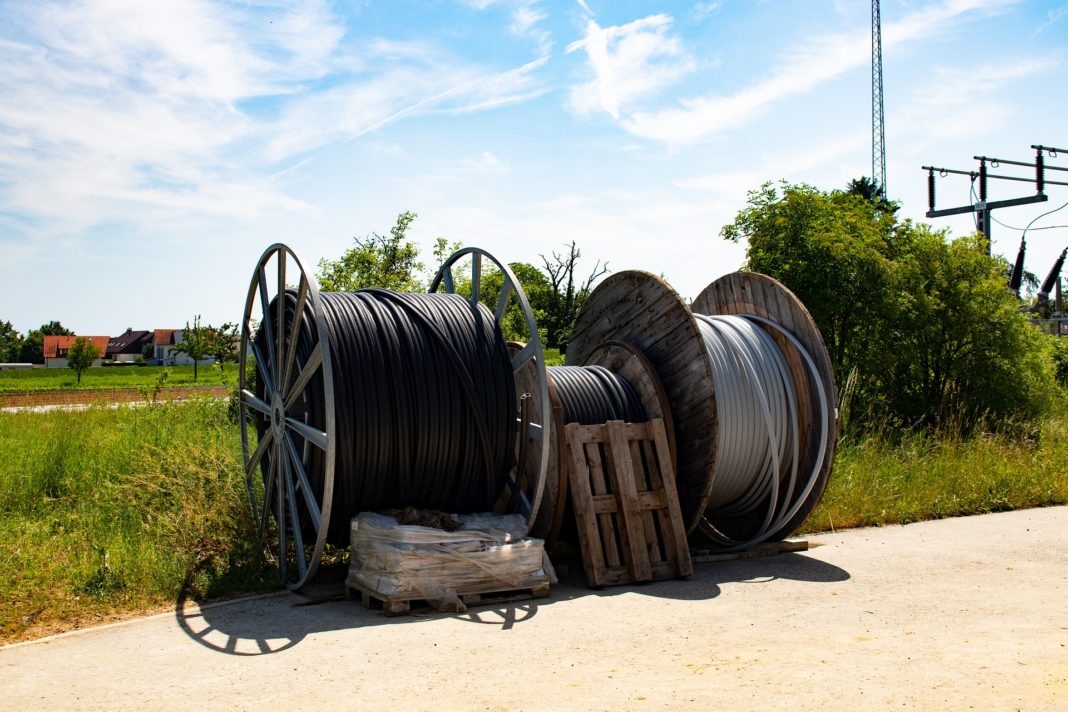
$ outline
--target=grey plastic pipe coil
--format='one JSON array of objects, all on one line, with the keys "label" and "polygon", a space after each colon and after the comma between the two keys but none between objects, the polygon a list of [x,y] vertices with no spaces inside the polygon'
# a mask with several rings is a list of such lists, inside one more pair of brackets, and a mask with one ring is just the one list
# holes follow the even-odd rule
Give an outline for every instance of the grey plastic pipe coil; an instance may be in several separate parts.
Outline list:
[{"label": "grey plastic pipe coil", "polygon": [[[775,536],[802,506],[816,482],[829,448],[828,394],[813,359],[793,335],[774,322],[755,315],[711,316],[695,314],[712,372],[719,426],[714,479],[706,513],[736,516],[752,515],[764,506],[764,519],[753,535],[744,540],[733,539],[713,528],[704,517],[700,528],[712,541],[731,550],[744,549]],[[800,440],[797,390],[784,354],[764,326],[782,334],[797,348],[812,376],[818,396],[820,429],[817,454],[811,471],[799,474]]]}]

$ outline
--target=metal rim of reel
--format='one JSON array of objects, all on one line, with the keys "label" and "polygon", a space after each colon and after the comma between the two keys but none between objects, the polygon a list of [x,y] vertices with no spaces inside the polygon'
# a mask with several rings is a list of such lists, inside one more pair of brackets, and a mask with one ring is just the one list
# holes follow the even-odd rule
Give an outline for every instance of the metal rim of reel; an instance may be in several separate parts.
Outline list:
[{"label": "metal rim of reel", "polygon": [[441,286],[446,293],[455,294],[453,266],[463,258],[471,256],[471,293],[470,302],[474,308],[481,302],[480,293],[483,260],[488,259],[503,276],[501,291],[493,305],[486,303],[499,327],[512,300],[517,300],[525,320],[530,340],[511,359],[513,375],[528,366],[535,370],[537,392],[534,396],[538,411],[530,420],[526,433],[518,432],[517,450],[522,453],[531,440],[538,447],[537,472],[525,474],[534,478],[532,492],[519,487],[519,469],[524,463],[517,458],[516,470],[510,473],[508,484],[513,493],[518,494],[519,511],[526,517],[528,531],[537,517],[545,484],[546,469],[548,464],[549,438],[545,436],[549,431],[552,416],[544,353],[534,314],[520,282],[510,268],[485,250],[473,246],[459,250],[446,259],[435,276],[428,291],[435,294]]},{"label": "metal rim of reel", "polygon": [[[253,517],[262,538],[266,531],[270,497],[276,496],[277,553],[280,576],[290,590],[298,590],[314,577],[324,551],[330,519],[333,494],[336,439],[331,349],[317,282],[294,250],[283,243],[274,243],[262,254],[254,271],[244,309],[239,357],[239,412],[245,480]],[[307,409],[303,420],[296,418],[296,407],[307,401],[307,388],[318,371],[322,374],[324,431],[307,423]],[[313,317],[315,346],[302,364],[297,364],[298,331],[306,310]],[[277,298],[285,293],[288,262],[292,261],[300,275],[291,329],[286,329],[286,299]],[[321,450],[324,465],[321,503],[317,498],[305,469],[311,446]],[[250,455],[248,431],[250,407],[270,421],[264,435]],[[266,401],[247,388],[247,355],[251,349],[256,361],[256,374],[266,397]],[[310,557],[302,534],[297,492],[316,535]],[[266,334],[266,353],[262,353],[255,340],[251,324],[257,301],[262,315],[260,323]],[[259,501],[255,477],[269,449],[268,471],[264,479],[263,500]],[[276,271],[274,298],[277,306],[272,315],[268,272],[272,266]],[[293,435],[303,443],[299,452]],[[291,556],[294,570],[289,570]]]}]

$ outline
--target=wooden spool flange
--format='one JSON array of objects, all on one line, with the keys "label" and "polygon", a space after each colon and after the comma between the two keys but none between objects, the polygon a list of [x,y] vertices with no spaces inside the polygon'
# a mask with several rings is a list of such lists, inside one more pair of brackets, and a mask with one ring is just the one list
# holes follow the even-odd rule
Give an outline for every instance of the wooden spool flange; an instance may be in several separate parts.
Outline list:
[{"label": "wooden spool flange", "polygon": [[[828,406],[826,424],[831,435],[827,452],[813,487],[794,516],[767,539],[774,540],[788,536],[799,527],[821,498],[830,476],[837,436],[837,413],[836,390],[831,361],[820,331],[805,306],[788,288],[773,278],[754,272],[737,272],[719,278],[703,290],[692,305],[692,313],[708,315],[736,315],[751,314],[766,318],[785,328],[800,341],[813,360],[826,390]],[[816,385],[806,364],[794,345],[776,330],[765,328],[784,352],[797,389],[802,437],[799,472],[808,473],[813,469],[818,452],[819,426],[819,405]],[[735,539],[742,539],[763,519],[763,511],[747,517],[725,517],[706,512],[705,517],[712,526]],[[708,476],[708,488],[700,499],[700,512],[706,510],[715,482],[714,460]],[[714,403],[714,387],[710,380],[708,387]],[[684,437],[690,433],[682,431]]]},{"label": "wooden spool flange", "polygon": [[696,528],[702,516],[715,456],[717,425],[712,375],[695,320],[686,304],[670,285],[656,275],[639,271],[626,271],[610,275],[594,289],[578,315],[567,350],[567,365],[584,365],[604,342],[624,342],[636,348],[651,362],[666,394],[676,433],[677,483],[681,508],[688,533]]},{"label": "wooden spool flange", "polygon": [[[568,506],[570,457],[565,436],[566,420],[550,367],[548,371],[552,419],[548,434],[549,444],[545,486],[539,515],[531,529],[531,534],[545,540],[547,549],[552,549],[564,523]],[[612,341],[598,345],[590,354],[584,366],[593,365],[601,366],[625,378],[635,390],[649,419],[662,418],[665,424],[673,466],[676,462],[673,419],[665,390],[652,364],[639,350],[624,342]],[[516,351],[524,345],[510,341],[509,348]],[[517,386],[522,390],[527,384],[517,380]]]},{"label": "wooden spool flange", "polygon": [[[659,417],[664,421],[673,466],[677,466],[677,451],[675,440],[674,421],[666,391],[651,361],[638,349],[630,344],[620,341],[608,341],[597,346],[588,355],[583,365],[588,366],[595,365],[603,367],[627,380],[635,390],[641,402],[648,421]],[[552,369],[549,373],[551,381]]]}]

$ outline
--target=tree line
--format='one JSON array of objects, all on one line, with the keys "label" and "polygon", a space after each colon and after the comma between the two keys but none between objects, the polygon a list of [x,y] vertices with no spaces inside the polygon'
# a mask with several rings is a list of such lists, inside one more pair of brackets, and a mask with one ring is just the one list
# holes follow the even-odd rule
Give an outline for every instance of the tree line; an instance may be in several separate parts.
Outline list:
[{"label": "tree line", "polygon": [[[316,277],[322,291],[352,291],[369,287],[381,287],[396,291],[426,291],[434,277],[421,259],[418,246],[411,241],[408,233],[417,213],[407,211],[400,214],[387,236],[373,232],[365,237],[353,237],[353,244],[336,259],[322,259],[318,262]],[[508,265],[522,285],[536,318],[543,343],[548,349],[565,350],[577,315],[598,280],[609,271],[607,263],[598,261],[585,272],[581,266],[582,252],[574,241],[559,251],[540,256],[541,266],[516,261]],[[495,300],[503,285],[504,274],[484,262],[480,280],[480,296],[486,304]],[[513,301],[502,320],[502,330],[506,338],[527,341],[526,325],[517,303]],[[435,265],[441,264],[463,245],[438,237],[432,252]],[[470,297],[472,288],[469,268],[458,264],[454,270],[454,285],[457,293]]]},{"label": "tree line", "polygon": [[[194,380],[197,380],[197,362],[211,358],[224,370],[226,362],[237,362],[239,336],[237,324],[225,322],[219,326],[201,323],[201,317],[196,315],[191,325],[187,320],[182,340],[170,346],[171,353],[185,354],[194,362]],[[45,336],[75,336],[73,331],[65,327],[58,321],[51,321],[23,335],[16,330],[10,321],[0,321],[0,362],[44,364],[43,340]],[[76,372],[79,384],[82,375],[95,360],[104,356],[90,339],[78,336],[67,353],[68,366]],[[154,356],[153,345],[148,343],[138,361],[143,363]]]}]

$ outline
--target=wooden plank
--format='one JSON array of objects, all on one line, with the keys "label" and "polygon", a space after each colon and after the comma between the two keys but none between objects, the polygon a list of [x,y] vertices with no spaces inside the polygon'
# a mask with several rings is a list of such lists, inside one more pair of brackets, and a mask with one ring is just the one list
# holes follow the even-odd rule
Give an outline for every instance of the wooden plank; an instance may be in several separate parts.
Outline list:
[{"label": "wooden plank", "polygon": [[637,494],[636,501],[643,528],[647,555],[651,563],[655,564],[664,560],[661,551],[662,547],[657,528],[657,517],[653,507],[644,506],[644,501],[640,496],[651,491],[662,490],[662,485],[658,487],[652,485],[652,471],[655,467],[655,458],[650,457],[651,453],[646,452],[646,443],[639,439],[630,439],[628,431],[629,446],[631,457],[634,462],[639,463],[635,468],[635,475],[639,472],[645,473],[643,477],[636,477]]},{"label": "wooden plank", "polygon": [[786,539],[781,541],[766,542],[744,551],[724,553],[718,550],[695,549],[689,553],[694,563],[706,563],[771,557],[781,554],[805,551],[810,548],[810,544],[807,540],[797,539]]},{"label": "wooden plank", "polygon": [[[501,585],[487,585],[458,590],[455,594],[465,606],[476,606],[543,598],[550,596],[550,583],[547,578],[536,577],[527,582],[525,586],[509,587]],[[383,614],[388,617],[407,615],[413,608],[425,610],[435,608],[434,604],[416,592],[385,594],[349,582],[346,586],[346,598],[351,598],[358,594],[364,609],[381,609]]]},{"label": "wooden plank", "polygon": [[621,503],[622,517],[624,521],[625,546],[629,549],[630,566],[635,581],[647,581],[652,579],[649,556],[644,543],[645,537],[643,522],[640,516],[637,498],[635,462],[633,461],[622,421],[610,421],[607,425],[614,466],[612,473],[615,487]]},{"label": "wooden plank", "polygon": [[688,576],[692,574],[692,564],[685,530],[681,527],[682,515],[675,488],[667,437],[662,422],[652,421],[650,425],[661,475],[659,484],[663,486],[664,495],[668,516],[662,520],[662,527],[670,531],[664,535],[673,539],[674,549],[677,555],[676,562],[678,576]]},{"label": "wooden plank", "polygon": [[[606,468],[599,442],[595,441],[584,441],[584,445],[588,467],[589,479],[594,496],[615,495],[614,491],[610,492],[608,488],[608,481],[605,470]],[[618,502],[617,511],[598,515],[598,525],[599,539],[603,545],[603,549],[607,566],[611,567],[620,566],[623,560],[622,553],[614,537],[610,534],[616,530],[613,524],[613,517],[618,514]]]},{"label": "wooden plank", "polygon": [[566,434],[572,458],[569,469],[572,499],[588,582],[594,586],[598,586],[598,572],[605,568],[597,525],[598,519],[592,507],[594,499],[590,484],[590,475],[585,452],[585,445],[578,435],[580,426],[576,424],[571,424],[566,427]]}]

